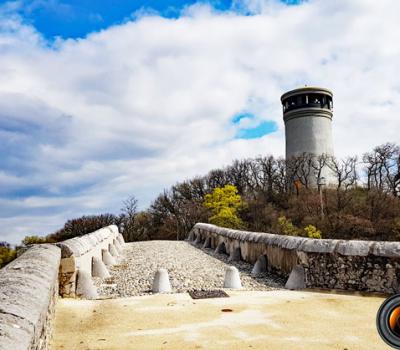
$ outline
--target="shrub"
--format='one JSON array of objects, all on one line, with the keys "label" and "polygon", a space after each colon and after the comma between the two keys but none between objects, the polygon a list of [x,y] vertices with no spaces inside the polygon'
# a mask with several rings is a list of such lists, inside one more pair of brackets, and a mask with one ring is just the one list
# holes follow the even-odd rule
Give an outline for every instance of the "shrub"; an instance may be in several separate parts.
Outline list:
[{"label": "shrub", "polygon": [[22,244],[26,246],[27,245],[37,244],[50,243],[54,243],[56,242],[55,239],[51,238],[50,236],[42,237],[34,235],[30,236],[26,236],[22,241]]},{"label": "shrub", "polygon": [[400,218],[396,218],[392,223],[390,228],[392,232],[394,238],[397,238],[395,239],[400,240]]},{"label": "shrub", "polygon": [[316,227],[312,225],[309,225],[304,228],[304,231],[306,235],[306,237],[311,238],[317,239],[321,239],[322,237],[321,231],[316,228]]},{"label": "shrub", "polygon": [[336,233],[340,233],[340,238],[349,239],[375,239],[376,232],[372,223],[369,219],[358,217],[351,215],[341,215],[333,219],[338,222],[336,224]]},{"label": "shrub", "polygon": [[12,249],[10,245],[8,243],[4,242],[0,242],[0,268],[1,268],[6,265],[10,262],[16,258],[16,250]]},{"label": "shrub", "polygon": [[284,216],[282,216],[278,218],[277,225],[278,232],[281,234],[286,235],[298,236],[300,234],[300,230],[294,225],[293,224],[290,219],[288,219]]}]

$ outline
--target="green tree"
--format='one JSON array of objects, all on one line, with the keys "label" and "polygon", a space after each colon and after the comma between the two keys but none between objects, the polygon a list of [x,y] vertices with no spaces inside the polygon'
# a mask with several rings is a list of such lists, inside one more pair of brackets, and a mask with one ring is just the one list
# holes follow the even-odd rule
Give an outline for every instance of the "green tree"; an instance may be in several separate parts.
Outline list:
[{"label": "green tree", "polygon": [[209,219],[209,222],[216,225],[224,227],[240,229],[240,228],[244,228],[244,224],[238,215],[238,210],[244,207],[245,204],[240,196],[236,187],[232,185],[226,185],[221,188],[219,187],[215,188],[212,193],[205,195],[204,206],[212,211],[212,215]]}]

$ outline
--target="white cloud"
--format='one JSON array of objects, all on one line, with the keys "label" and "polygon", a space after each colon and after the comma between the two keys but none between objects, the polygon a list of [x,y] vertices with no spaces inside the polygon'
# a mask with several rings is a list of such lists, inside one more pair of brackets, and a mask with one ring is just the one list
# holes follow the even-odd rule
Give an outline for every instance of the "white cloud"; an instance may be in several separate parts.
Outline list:
[{"label": "white cloud", "polygon": [[[235,4],[253,17],[234,12],[218,13],[207,7],[198,5],[188,8],[179,19],[169,19],[147,15],[78,40],[58,40],[51,46],[30,26],[8,10],[0,18],[0,132],[5,145],[1,145],[0,182],[11,193],[0,201],[0,238],[16,243],[25,235],[33,232],[46,234],[63,224],[64,220],[73,216],[106,211],[119,212],[122,200],[135,193],[144,207],[164,188],[175,182],[230,163],[232,159],[269,153],[284,155],[284,136],[280,96],[285,91],[305,84],[323,86],[333,89],[335,108],[333,126],[335,149],[338,156],[362,153],[383,142],[399,142],[400,121],[398,117],[400,85],[398,78],[400,51],[397,19],[400,3],[388,0],[310,1],[298,6],[283,6],[274,1],[262,1]],[[278,132],[253,140],[234,140],[237,126],[231,125],[232,116],[243,111],[255,114],[258,120],[272,120],[278,124]],[[11,194],[19,186],[24,190],[20,197]]]}]

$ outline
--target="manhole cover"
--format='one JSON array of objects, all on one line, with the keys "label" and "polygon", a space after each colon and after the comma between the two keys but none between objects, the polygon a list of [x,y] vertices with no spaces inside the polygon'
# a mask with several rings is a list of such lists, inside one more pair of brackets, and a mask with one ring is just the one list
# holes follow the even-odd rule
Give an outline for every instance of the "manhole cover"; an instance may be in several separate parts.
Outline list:
[{"label": "manhole cover", "polygon": [[225,292],[222,290],[207,290],[209,291],[201,290],[193,290],[195,291],[190,291],[188,292],[192,299],[199,299],[214,298],[229,297],[229,295]]}]

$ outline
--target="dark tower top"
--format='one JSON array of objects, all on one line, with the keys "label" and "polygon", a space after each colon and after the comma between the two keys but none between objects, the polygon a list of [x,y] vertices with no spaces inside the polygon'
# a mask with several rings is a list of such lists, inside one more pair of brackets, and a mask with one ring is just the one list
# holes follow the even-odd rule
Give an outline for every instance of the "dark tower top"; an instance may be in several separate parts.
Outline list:
[{"label": "dark tower top", "polygon": [[283,109],[284,122],[293,118],[305,116],[317,112],[321,116],[325,116],[331,119],[332,115],[333,104],[332,99],[333,95],[331,91],[327,89],[318,87],[304,87],[285,92],[281,97]]}]

